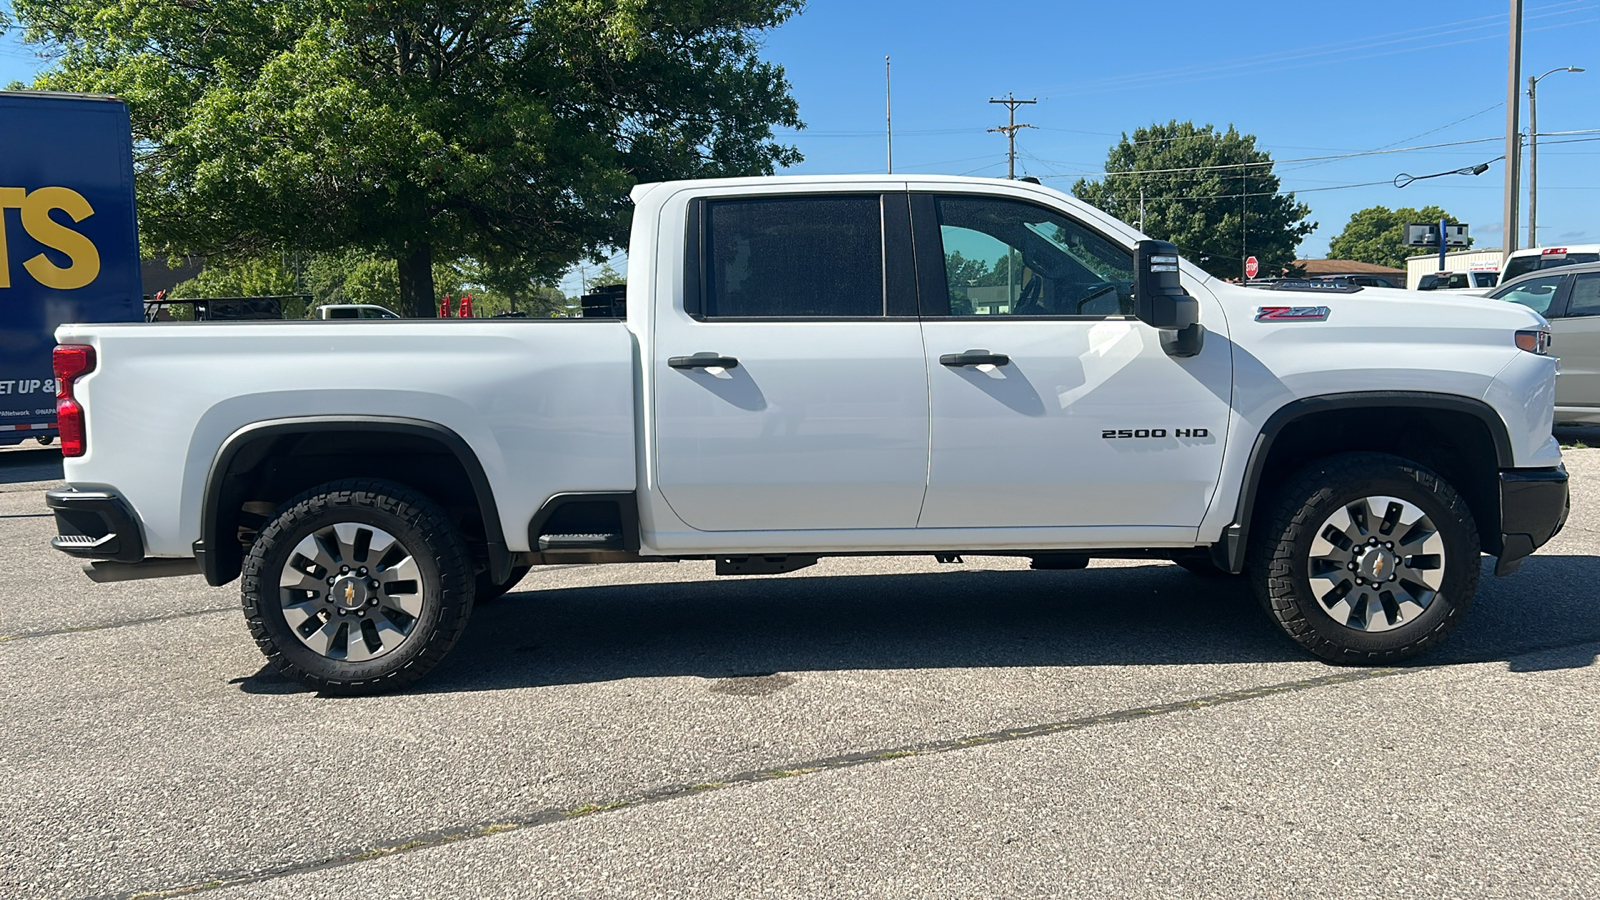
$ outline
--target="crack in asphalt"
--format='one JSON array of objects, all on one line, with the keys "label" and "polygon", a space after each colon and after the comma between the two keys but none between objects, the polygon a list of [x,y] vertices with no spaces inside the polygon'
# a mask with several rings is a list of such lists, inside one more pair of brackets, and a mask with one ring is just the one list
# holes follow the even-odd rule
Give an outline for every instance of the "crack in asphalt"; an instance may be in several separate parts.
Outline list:
[{"label": "crack in asphalt", "polygon": [[1375,668],[1344,671],[1329,675],[1246,688],[1160,704],[940,740],[842,754],[797,762],[780,767],[746,771],[705,782],[673,784],[567,807],[545,807],[520,817],[416,834],[404,840],[330,857],[268,868],[214,874],[201,881],[169,888],[100,895],[101,900],[157,900],[227,887],[268,882],[281,878],[353,865],[381,858],[621,810],[646,806],[736,787],[923,756],[934,756],[973,748],[1021,741],[1097,727],[1130,723],[1177,713],[1197,711],[1224,705],[1409,674],[1442,671],[1456,666],[1497,662],[1600,643],[1600,635],[1587,635],[1582,638],[1497,652],[1486,652],[1425,666]]},{"label": "crack in asphalt", "polygon": [[237,612],[239,607],[236,603],[225,607],[209,608],[94,625],[72,626],[49,630],[0,635],[0,644],[17,641],[122,628],[163,622],[225,612]]},{"label": "crack in asphalt", "polygon": [[1405,674],[1438,670],[1440,666],[1421,667],[1363,669],[1191,698],[1174,702],[928,742],[848,753],[798,762],[781,767],[740,772],[712,781],[664,786],[568,807],[546,807],[516,818],[418,834],[405,840],[342,855],[265,869],[217,874],[198,882],[164,889],[123,892],[101,896],[107,900],[156,900],[222,888],[265,882],[285,877],[347,866],[385,857],[616,811],[670,801],[741,786],[922,756],[929,756],[1031,739],[1102,726],[1129,723],[1166,715]]}]

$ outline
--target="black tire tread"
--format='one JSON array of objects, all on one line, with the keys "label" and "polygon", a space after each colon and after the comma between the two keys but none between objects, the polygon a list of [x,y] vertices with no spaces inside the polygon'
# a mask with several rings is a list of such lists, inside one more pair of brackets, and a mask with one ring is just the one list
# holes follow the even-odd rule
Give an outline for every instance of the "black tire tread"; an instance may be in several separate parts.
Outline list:
[{"label": "black tire tread", "polygon": [[[1263,505],[1250,537],[1247,572],[1262,606],[1290,638],[1323,660],[1348,665],[1388,665],[1419,654],[1440,642],[1457,624],[1469,607],[1479,581],[1480,544],[1476,525],[1467,504],[1451,486],[1432,471],[1412,461],[1394,455],[1371,452],[1340,453],[1312,462],[1287,480]],[[1320,499],[1328,498],[1345,485],[1370,481],[1375,472],[1399,475],[1414,482],[1445,507],[1447,514],[1465,525],[1469,541],[1464,589],[1448,598],[1449,606],[1433,627],[1403,645],[1379,651],[1356,651],[1325,639],[1308,621],[1298,601],[1293,566],[1296,545],[1308,529],[1315,529],[1322,523],[1313,511]]]},{"label": "black tire tread", "polygon": [[[284,503],[283,511],[259,533],[243,563],[241,590],[242,604],[249,632],[266,658],[283,675],[331,695],[354,696],[391,691],[416,681],[440,663],[463,635],[473,607],[473,562],[464,542],[444,511],[426,496],[394,481],[356,478],[331,482],[310,489]],[[443,577],[439,618],[431,633],[421,636],[425,646],[401,667],[374,678],[355,680],[329,678],[309,671],[289,660],[271,637],[262,616],[275,611],[276,598],[260,598],[262,565],[286,532],[293,531],[300,522],[336,506],[375,509],[394,515],[420,532],[437,557]]]}]

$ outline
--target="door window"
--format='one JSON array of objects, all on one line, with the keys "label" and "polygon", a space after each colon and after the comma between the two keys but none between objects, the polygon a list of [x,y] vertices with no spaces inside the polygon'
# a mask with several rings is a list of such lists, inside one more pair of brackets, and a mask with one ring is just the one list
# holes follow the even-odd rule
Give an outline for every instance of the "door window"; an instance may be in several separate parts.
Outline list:
[{"label": "door window", "polygon": [[846,196],[743,199],[707,202],[705,210],[703,315],[708,318],[841,317],[884,317],[883,227],[878,195]]},{"label": "door window", "polygon": [[982,197],[939,197],[936,202],[944,255],[948,309],[925,310],[927,315],[966,317],[1015,316],[1075,316],[1101,317],[1133,315],[1133,259],[1130,251],[1056,212],[1024,202]]},{"label": "door window", "polygon": [[1497,298],[1525,306],[1542,315],[1547,313],[1564,276],[1559,273],[1530,279],[1506,291],[1499,293]]},{"label": "door window", "polygon": [[1600,316],[1600,273],[1584,273],[1576,276],[1565,317]]}]

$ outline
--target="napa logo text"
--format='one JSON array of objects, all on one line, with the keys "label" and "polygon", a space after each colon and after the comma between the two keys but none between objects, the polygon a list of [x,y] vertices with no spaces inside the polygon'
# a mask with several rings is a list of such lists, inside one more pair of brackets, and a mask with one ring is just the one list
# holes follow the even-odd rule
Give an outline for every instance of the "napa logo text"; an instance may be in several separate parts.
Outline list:
[{"label": "napa logo text", "polygon": [[13,273],[8,247],[14,246],[6,230],[6,211],[19,209],[22,228],[34,241],[65,256],[68,264],[65,268],[56,265],[46,254],[40,253],[20,262],[22,269],[41,286],[61,290],[75,290],[91,284],[100,274],[101,262],[97,248],[87,237],[63,224],[52,213],[58,211],[75,223],[83,221],[94,214],[93,208],[81,194],[66,187],[42,187],[31,191],[16,187],[0,187],[0,289],[12,287],[14,274],[20,279],[21,273]]}]

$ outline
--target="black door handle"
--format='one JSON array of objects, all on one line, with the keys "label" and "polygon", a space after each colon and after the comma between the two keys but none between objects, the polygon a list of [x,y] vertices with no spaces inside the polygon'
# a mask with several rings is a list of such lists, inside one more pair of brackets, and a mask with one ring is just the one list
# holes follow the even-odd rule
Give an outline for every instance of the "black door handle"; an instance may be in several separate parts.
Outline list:
[{"label": "black door handle", "polygon": [[991,353],[986,350],[970,350],[963,353],[951,354],[945,354],[940,357],[940,364],[949,367],[960,367],[984,365],[1005,366],[1011,363],[1010,357],[1004,354]]},{"label": "black door handle", "polygon": [[698,354],[691,356],[680,356],[670,357],[668,361],[669,367],[683,370],[713,368],[732,369],[738,367],[739,361],[732,357]]}]

